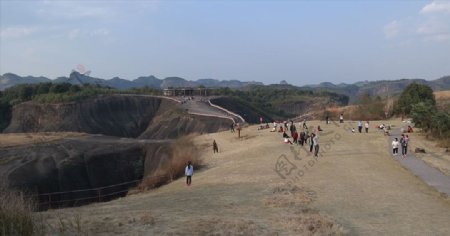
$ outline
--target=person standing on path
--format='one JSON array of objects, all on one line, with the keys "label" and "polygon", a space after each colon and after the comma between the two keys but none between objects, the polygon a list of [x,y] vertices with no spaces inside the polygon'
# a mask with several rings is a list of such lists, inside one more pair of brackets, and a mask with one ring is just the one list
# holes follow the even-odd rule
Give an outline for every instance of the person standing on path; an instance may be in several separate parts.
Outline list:
[{"label": "person standing on path", "polygon": [[299,141],[302,146],[304,145],[305,140],[306,136],[305,131],[302,130],[300,133],[300,140]]},{"label": "person standing on path", "polygon": [[314,156],[317,157],[318,157],[319,147],[318,138],[319,140],[318,135],[314,135],[313,141],[314,151]]},{"label": "person standing on path", "polygon": [[294,136],[294,132],[296,132],[296,128],[292,121],[291,120],[291,124],[289,128],[291,133],[291,136]]},{"label": "person standing on path", "polygon": [[399,143],[398,138],[395,138],[395,140],[393,140],[392,145],[393,150],[393,154],[394,156],[398,155],[398,151]]},{"label": "person standing on path", "polygon": [[366,121],[365,125],[365,129],[366,133],[368,133],[369,125],[369,121]]},{"label": "person standing on path", "polygon": [[193,173],[194,169],[192,164],[191,161],[188,161],[188,163],[185,169],[186,181],[187,186],[190,186],[191,185]]},{"label": "person standing on path", "polygon": [[313,133],[311,133],[311,135],[309,139],[310,149],[311,154],[313,151],[314,144],[314,140],[315,134]]},{"label": "person standing on path", "polygon": [[304,119],[303,124],[303,129],[308,129],[306,122],[306,119]]},{"label": "person standing on path", "polygon": [[213,151],[214,153],[218,153],[218,146],[215,140],[213,142]]},{"label": "person standing on path", "polygon": [[362,131],[362,127],[363,125],[361,120],[359,121],[358,122],[358,130],[360,134]]},{"label": "person standing on path", "polygon": [[406,158],[407,154],[407,150],[409,141],[409,137],[408,135],[404,136],[402,133],[403,138],[403,142],[401,142],[402,150],[402,154],[403,158]]},{"label": "person standing on path", "polygon": [[293,143],[298,144],[300,143],[298,143],[298,139],[299,135],[298,132],[295,130],[293,133],[292,138],[293,136]]},{"label": "person standing on path", "polygon": [[341,113],[339,118],[340,122],[340,123],[344,123],[343,113]]}]

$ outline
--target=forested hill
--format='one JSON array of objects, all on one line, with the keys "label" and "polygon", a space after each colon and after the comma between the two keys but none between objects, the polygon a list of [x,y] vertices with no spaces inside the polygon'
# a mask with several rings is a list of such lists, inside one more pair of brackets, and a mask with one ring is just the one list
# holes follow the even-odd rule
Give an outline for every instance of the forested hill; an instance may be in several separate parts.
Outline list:
[{"label": "forested hill", "polygon": [[315,91],[326,91],[338,93],[347,95],[350,99],[350,103],[356,100],[360,95],[367,94],[371,96],[379,96],[384,98],[388,96],[396,96],[400,94],[409,84],[414,83],[426,85],[430,86],[434,91],[450,90],[450,76],[445,76],[435,80],[413,79],[387,80],[374,81],[368,82],[370,81],[359,82],[351,84],[335,84],[327,82],[316,85],[312,85],[304,86],[304,88],[309,88]]},{"label": "forested hill", "polygon": [[117,77],[110,79],[102,79],[93,77],[74,71],[67,77],[59,77],[53,80],[45,77],[38,77],[28,76],[22,77],[12,73],[7,73],[0,76],[0,91],[13,86],[21,84],[31,84],[47,82],[60,83],[69,83],[77,85],[86,84],[90,84],[111,87],[111,88],[122,89],[139,88],[148,87],[156,89],[161,89],[171,87],[196,87],[200,86],[211,87],[222,87],[239,88],[244,86],[253,84],[262,85],[263,83],[253,81],[245,82],[234,80],[201,79],[193,81],[178,77],[168,77],[163,79],[159,79],[154,76],[142,76],[132,80],[128,80]]},{"label": "forested hill", "polygon": [[[235,80],[225,80],[207,79],[189,80],[179,77],[169,77],[162,79],[157,78],[154,76],[142,76],[132,80],[128,80],[117,77],[110,79],[106,79],[96,78],[73,71],[69,77],[60,77],[54,80],[44,77],[38,77],[28,76],[22,77],[11,73],[7,73],[0,76],[0,91],[1,91],[19,84],[31,84],[47,82],[60,83],[67,83],[79,85],[82,84],[90,84],[104,86],[119,89],[142,88],[147,87],[156,89],[160,89],[172,87],[197,87],[201,86],[213,88],[228,88],[245,90],[253,86],[260,86],[264,83],[254,81],[246,82]],[[348,84],[344,83],[338,84],[327,82],[314,85],[307,85],[296,88],[319,92],[326,91],[346,95],[350,98],[350,104],[363,94],[368,94],[372,96],[379,96],[383,97],[390,96],[396,96],[405,88],[413,82],[430,86],[435,91],[450,90],[450,76],[445,76],[435,80],[413,79],[386,80],[374,81],[365,81]],[[283,79],[281,84],[276,85],[281,86],[296,87],[286,83]]]}]

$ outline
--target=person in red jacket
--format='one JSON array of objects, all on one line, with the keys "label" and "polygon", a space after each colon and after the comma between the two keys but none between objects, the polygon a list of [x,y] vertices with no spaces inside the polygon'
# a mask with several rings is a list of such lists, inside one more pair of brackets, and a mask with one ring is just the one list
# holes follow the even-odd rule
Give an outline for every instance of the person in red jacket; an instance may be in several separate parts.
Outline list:
[{"label": "person in red jacket", "polygon": [[295,130],[293,133],[293,143],[298,144],[298,139],[299,135],[297,131]]}]

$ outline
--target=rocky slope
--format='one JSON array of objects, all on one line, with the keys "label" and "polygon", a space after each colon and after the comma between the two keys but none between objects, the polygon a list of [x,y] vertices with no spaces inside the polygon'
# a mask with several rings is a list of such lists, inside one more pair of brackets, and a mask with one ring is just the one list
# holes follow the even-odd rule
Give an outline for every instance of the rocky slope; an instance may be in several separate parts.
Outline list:
[{"label": "rocky slope", "polygon": [[71,131],[127,137],[136,137],[145,130],[150,121],[154,116],[160,107],[162,103],[169,106],[175,106],[174,102],[154,97],[132,96],[105,96],[97,98],[78,102],[58,104],[41,104],[33,102],[27,102],[14,106],[10,125],[5,129],[4,133],[21,132]]},{"label": "rocky slope", "polygon": [[109,95],[78,102],[57,104],[42,104],[34,102],[27,102],[14,106],[10,125],[3,131],[7,133],[34,132],[57,132],[66,131],[136,138],[136,137],[157,139],[166,138],[175,138],[181,135],[196,132],[200,133],[205,132],[215,132],[222,129],[228,128],[230,121],[226,119],[197,116],[188,114],[181,108],[177,102],[164,98],[147,96]]},{"label": "rocky slope", "polygon": [[213,132],[229,128],[231,120],[224,118],[189,114],[178,102],[166,98],[134,95],[108,95],[78,102],[55,104],[42,104],[34,102],[26,102],[13,107],[12,120],[5,132],[11,133],[50,132],[70,131],[88,133],[79,137],[65,137],[59,140],[24,144],[0,148],[0,178],[8,181],[12,187],[23,189],[36,193],[75,191],[67,194],[57,194],[50,197],[46,194],[39,199],[47,208],[49,199],[55,204],[63,206],[70,206],[97,200],[98,195],[103,200],[125,194],[130,185],[122,185],[101,190],[101,194],[95,191],[76,192],[76,190],[102,187],[137,180],[156,171],[168,160],[172,158],[171,140],[187,134]]},{"label": "rocky slope", "polygon": [[[146,174],[152,173],[171,156],[170,141],[137,141],[133,139],[127,139],[104,136],[83,136],[63,139],[55,142],[26,145],[0,149],[0,177],[8,182],[13,187],[27,190],[33,193],[50,193],[96,188],[140,179]],[[50,196],[53,206],[69,206],[95,200],[98,193],[94,191],[84,191],[65,194],[56,194]],[[107,199],[109,194],[127,189],[132,185],[122,185],[111,188],[103,189],[100,194]],[[41,203],[49,203],[49,195],[44,195],[39,198]],[[76,202],[71,200],[94,197],[95,198]],[[43,204],[43,209],[49,204]],[[116,194],[110,197],[121,196]]]}]

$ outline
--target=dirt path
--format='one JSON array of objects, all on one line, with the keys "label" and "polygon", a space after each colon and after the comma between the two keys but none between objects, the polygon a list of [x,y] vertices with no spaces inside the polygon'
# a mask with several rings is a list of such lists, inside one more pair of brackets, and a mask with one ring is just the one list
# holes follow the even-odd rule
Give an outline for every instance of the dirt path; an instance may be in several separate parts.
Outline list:
[{"label": "dirt path", "polygon": [[[181,179],[155,190],[104,203],[94,204],[78,208],[55,210],[44,213],[56,231],[60,227],[62,218],[70,222],[81,222],[81,229],[99,235],[123,234],[128,235],[187,235],[217,234],[222,235],[320,235],[345,232],[351,235],[450,235],[450,202],[395,161],[385,149],[387,138],[377,131],[370,130],[369,134],[352,133],[347,129],[354,124],[344,123],[347,127],[321,124],[324,130],[320,135],[322,157],[314,158],[300,147],[284,144],[280,134],[258,129],[255,125],[242,130],[243,137],[239,141],[234,133],[224,132],[199,136],[195,141],[201,146],[205,147],[204,156],[208,167],[194,173],[193,186],[187,187]],[[219,145],[220,153],[213,155],[211,145],[214,138]],[[278,168],[280,163],[288,164],[289,173]]]},{"label": "dirt path", "polygon": [[[414,174],[424,181],[424,182],[433,187],[438,191],[442,193],[447,196],[450,196],[450,176],[447,176],[438,170],[428,165],[422,160],[416,157],[412,152],[414,151],[409,148],[406,159],[401,157],[401,150],[399,150],[400,154],[399,156],[396,156],[396,160],[398,160],[402,165],[410,170]],[[399,141],[401,133],[399,129],[393,131],[388,142],[389,147],[388,150],[392,150],[391,144],[394,138],[398,138]]]}]

